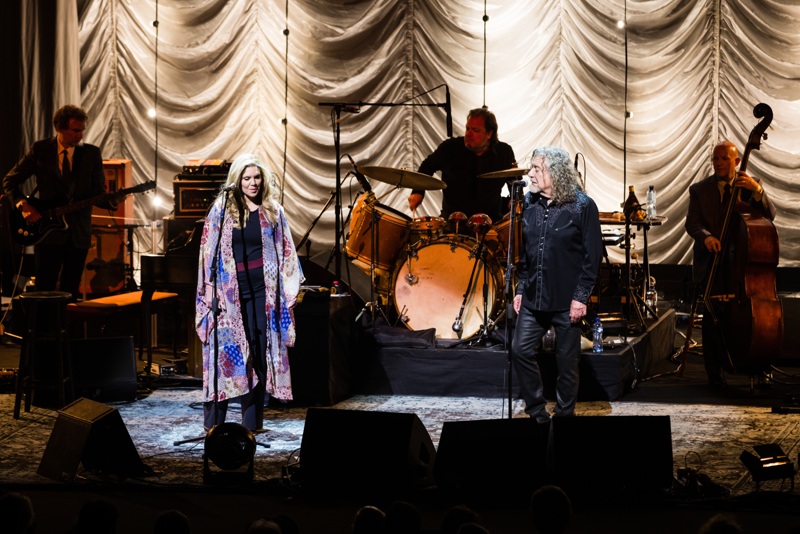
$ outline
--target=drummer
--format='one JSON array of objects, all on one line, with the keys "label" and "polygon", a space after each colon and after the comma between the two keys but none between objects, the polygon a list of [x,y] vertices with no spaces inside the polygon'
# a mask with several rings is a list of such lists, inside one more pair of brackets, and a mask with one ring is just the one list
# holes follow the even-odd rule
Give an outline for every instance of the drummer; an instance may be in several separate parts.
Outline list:
[{"label": "drummer", "polygon": [[[468,112],[465,136],[445,139],[421,164],[417,172],[432,176],[437,171],[441,171],[442,179],[447,186],[443,191],[441,217],[446,219],[454,212],[461,212],[468,216],[476,214],[486,214],[494,222],[499,222],[501,218],[508,210],[508,205],[501,196],[504,180],[491,180],[477,178],[482,174],[503,170],[516,166],[513,150],[511,146],[498,140],[498,127],[495,115],[483,107]],[[422,202],[425,194],[425,190],[413,190],[408,199],[411,211],[415,212]]]}]

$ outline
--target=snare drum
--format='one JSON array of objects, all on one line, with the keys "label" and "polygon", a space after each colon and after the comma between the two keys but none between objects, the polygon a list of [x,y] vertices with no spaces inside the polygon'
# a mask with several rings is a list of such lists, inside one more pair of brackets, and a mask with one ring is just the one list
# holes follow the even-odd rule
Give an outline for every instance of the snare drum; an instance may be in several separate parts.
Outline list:
[{"label": "snare drum", "polygon": [[[362,195],[357,201],[353,210],[350,231],[345,247],[349,257],[363,262],[369,266],[374,262],[375,266],[388,270],[391,269],[400,251],[407,239],[411,219],[404,214],[389,207],[374,201],[374,196]],[[373,239],[376,239],[376,251],[373,255],[372,248]]]},{"label": "snare drum", "polygon": [[[491,254],[485,254],[483,259],[473,257],[478,244],[472,240],[456,236],[446,236],[433,242],[421,242],[419,247],[409,247],[405,257],[396,265],[393,283],[393,296],[397,312],[410,330],[436,329],[436,337],[440,339],[455,339],[471,337],[478,332],[484,321],[484,303],[483,299],[484,271],[487,275],[486,310],[490,319],[499,306],[499,300],[502,296],[501,273]],[[462,318],[462,336],[458,335],[452,328],[464,302],[465,292],[467,297]],[[476,260],[477,264],[471,286],[467,288]]]},{"label": "snare drum", "polygon": [[438,217],[427,216],[413,219],[410,232],[410,242],[415,243],[421,240],[434,240],[439,237],[441,233],[445,230],[446,223],[444,218]]}]

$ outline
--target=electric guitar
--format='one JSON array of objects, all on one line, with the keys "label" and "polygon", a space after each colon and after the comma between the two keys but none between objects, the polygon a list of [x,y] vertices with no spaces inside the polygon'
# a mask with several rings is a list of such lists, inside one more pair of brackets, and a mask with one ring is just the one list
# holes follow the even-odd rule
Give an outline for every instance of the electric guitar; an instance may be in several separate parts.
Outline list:
[{"label": "electric guitar", "polygon": [[130,194],[140,193],[155,189],[156,181],[150,181],[110,193],[104,193],[100,195],[63,206],[51,207],[36,197],[30,197],[26,200],[40,213],[42,218],[34,223],[27,223],[19,209],[9,209],[9,219],[11,234],[16,242],[24,246],[31,246],[37,244],[53,231],[62,231],[70,228],[64,215],[86,208],[104,200],[115,198],[121,199]]}]

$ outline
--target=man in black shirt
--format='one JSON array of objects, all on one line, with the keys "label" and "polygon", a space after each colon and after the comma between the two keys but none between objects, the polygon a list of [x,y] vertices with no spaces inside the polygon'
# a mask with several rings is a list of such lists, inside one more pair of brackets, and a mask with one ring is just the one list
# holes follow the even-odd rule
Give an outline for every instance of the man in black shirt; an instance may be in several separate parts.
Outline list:
[{"label": "man in black shirt", "polygon": [[522,217],[522,246],[519,271],[519,283],[513,302],[514,309],[518,316],[512,346],[512,355],[527,413],[539,423],[550,422],[537,357],[542,345],[542,337],[552,324],[556,335],[556,359],[558,370],[554,416],[574,416],[578,389],[581,336],[580,324],[587,311],[587,302],[593,290],[602,256],[602,238],[597,205],[581,189],[576,171],[567,152],[556,147],[544,147],[534,150],[529,174],[531,190],[525,195]]},{"label": "man in black shirt", "polygon": [[[418,172],[432,176],[436,171],[441,171],[443,181],[448,185],[443,191],[443,198],[440,216],[446,219],[452,212],[463,212],[467,217],[480,213],[488,215],[495,224],[508,211],[508,207],[501,196],[501,192],[506,180],[477,178],[481,174],[508,169],[516,165],[513,150],[511,146],[498,140],[497,129],[497,121],[493,113],[482,107],[469,111],[465,136],[445,140],[421,163]],[[415,211],[423,201],[425,191],[414,190],[408,199],[410,210]]]}]

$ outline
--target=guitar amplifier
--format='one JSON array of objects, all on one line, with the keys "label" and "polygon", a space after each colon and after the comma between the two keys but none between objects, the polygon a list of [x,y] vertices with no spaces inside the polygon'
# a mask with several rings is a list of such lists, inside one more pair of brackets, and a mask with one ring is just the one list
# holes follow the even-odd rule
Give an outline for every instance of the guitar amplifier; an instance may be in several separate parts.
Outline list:
[{"label": "guitar amplifier", "polygon": [[[108,159],[103,161],[103,166],[105,178],[106,191],[112,193],[132,186],[132,164],[130,159]],[[118,219],[115,221],[108,218],[112,217],[129,219],[134,217],[134,197],[131,195],[120,201],[118,209],[110,213],[109,210],[100,208],[96,206],[92,208],[92,224],[99,225],[126,224],[125,222]]]},{"label": "guitar amplifier", "polygon": [[174,217],[179,218],[189,218],[193,219],[204,218],[208,210],[225,182],[227,175],[223,174],[205,175],[201,178],[197,175],[191,174],[178,174],[173,182],[174,202]]}]

